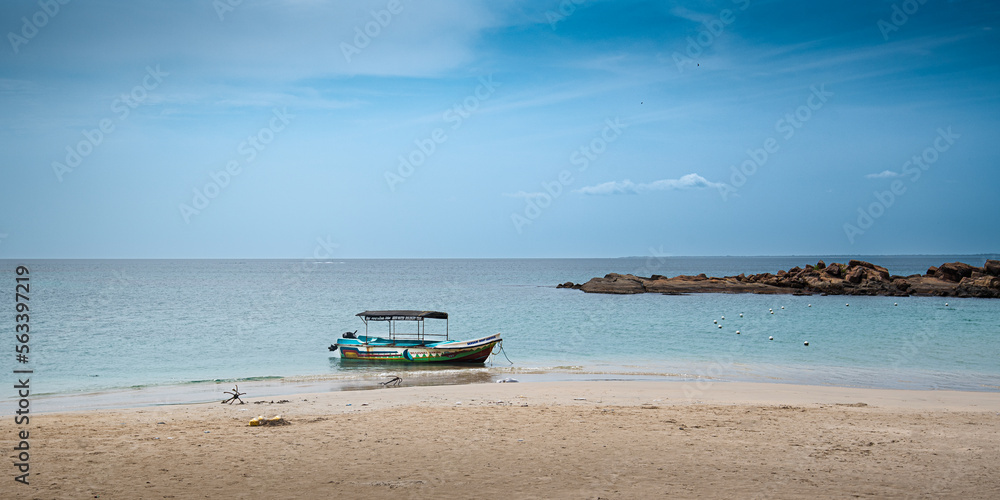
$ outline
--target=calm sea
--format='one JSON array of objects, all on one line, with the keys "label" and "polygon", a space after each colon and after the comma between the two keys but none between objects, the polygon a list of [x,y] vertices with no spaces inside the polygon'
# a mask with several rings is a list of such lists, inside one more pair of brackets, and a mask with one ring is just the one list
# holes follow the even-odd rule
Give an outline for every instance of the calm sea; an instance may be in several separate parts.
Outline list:
[{"label": "calm sea", "polygon": [[[0,261],[0,302],[9,308],[2,330],[14,331],[15,266],[26,263],[30,270],[30,351],[27,365],[15,362],[13,334],[4,336],[3,371],[31,367],[33,395],[61,396],[161,388],[158,402],[182,402],[236,381],[270,381],[274,385],[297,383],[327,391],[361,386],[400,372],[408,383],[450,383],[513,378],[585,379],[656,378],[679,380],[759,381],[864,387],[1000,391],[1000,300],[946,298],[740,295],[719,294],[614,296],[554,288],[558,282],[581,282],[610,272],[669,275],[705,273],[716,276],[775,271],[817,262],[847,262],[846,257],[646,257],[611,259],[329,260],[82,260]],[[342,332],[366,328],[355,314],[368,309],[419,309],[448,311],[451,337],[461,339],[503,332],[505,353],[482,369],[413,369],[343,363],[326,349]],[[989,256],[862,256],[900,275],[923,273],[929,266],[957,260],[981,266]],[[12,391],[3,391],[0,398],[12,400]]]}]

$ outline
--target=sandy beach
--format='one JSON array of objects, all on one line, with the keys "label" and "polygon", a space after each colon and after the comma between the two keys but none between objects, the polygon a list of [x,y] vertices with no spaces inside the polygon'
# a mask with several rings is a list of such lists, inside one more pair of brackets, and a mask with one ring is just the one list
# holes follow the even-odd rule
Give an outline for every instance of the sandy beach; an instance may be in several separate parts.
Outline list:
[{"label": "sandy beach", "polygon": [[[1000,394],[983,392],[910,391],[745,383],[615,382],[542,382],[406,388],[402,387],[247,399],[248,405],[196,404],[33,415],[30,424],[30,486],[13,481],[17,426],[9,416],[0,421],[0,443],[9,454],[3,498],[663,498],[667,497],[784,498],[819,497],[1000,498]],[[289,425],[249,427],[249,419],[281,415]]]}]

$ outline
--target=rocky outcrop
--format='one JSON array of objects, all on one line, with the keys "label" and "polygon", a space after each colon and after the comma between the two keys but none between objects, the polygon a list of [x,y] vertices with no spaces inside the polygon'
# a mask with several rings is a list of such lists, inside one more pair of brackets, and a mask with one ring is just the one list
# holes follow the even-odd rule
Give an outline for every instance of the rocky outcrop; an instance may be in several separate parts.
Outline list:
[{"label": "rocky outcrop", "polygon": [[981,273],[983,270],[961,262],[957,262],[953,263],[946,263],[936,269],[934,276],[945,281],[955,282],[959,282],[963,279],[971,276],[974,270],[979,270]]},{"label": "rocky outcrop", "polygon": [[851,260],[846,264],[833,263],[828,266],[822,261],[804,268],[795,267],[775,274],[767,273],[721,277],[693,276],[680,275],[672,278],[656,275],[646,278],[628,274],[611,273],[602,278],[594,278],[584,284],[564,283],[556,287],[578,289],[590,293],[630,294],[643,293],[683,294],[692,293],[822,294],[827,295],[945,296],[966,297],[1000,298],[1000,261],[988,260],[983,267],[976,267],[959,262],[949,263],[929,268],[926,275],[892,276],[886,268],[865,261]]},{"label": "rocky outcrop", "polygon": [[989,275],[996,276],[1000,277],[1000,261],[994,260],[988,260],[983,267],[984,272]]},{"label": "rocky outcrop", "polygon": [[646,290],[640,278],[630,274],[626,275],[621,275],[616,273],[612,273],[599,280],[591,280],[579,287],[584,291],[590,293],[603,293],[628,294],[645,293]]}]

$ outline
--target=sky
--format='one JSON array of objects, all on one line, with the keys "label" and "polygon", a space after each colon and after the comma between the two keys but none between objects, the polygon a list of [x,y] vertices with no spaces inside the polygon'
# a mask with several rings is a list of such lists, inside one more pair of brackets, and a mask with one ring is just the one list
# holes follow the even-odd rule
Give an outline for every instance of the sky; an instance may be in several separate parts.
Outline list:
[{"label": "sky", "polygon": [[689,255],[967,254],[1000,253],[1000,2],[936,0],[820,2],[744,0],[699,2],[583,1],[356,1],[292,0],[106,1],[39,0],[0,2],[0,110],[0,258],[545,258]]}]

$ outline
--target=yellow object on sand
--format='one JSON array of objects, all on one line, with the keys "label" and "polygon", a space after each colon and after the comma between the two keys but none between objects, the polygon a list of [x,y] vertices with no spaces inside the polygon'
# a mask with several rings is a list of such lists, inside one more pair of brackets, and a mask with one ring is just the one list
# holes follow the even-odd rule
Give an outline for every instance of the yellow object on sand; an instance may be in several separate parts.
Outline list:
[{"label": "yellow object on sand", "polygon": [[277,416],[267,419],[263,416],[259,416],[249,421],[249,426],[274,425],[285,424],[286,422],[282,419],[281,415],[277,415]]}]

